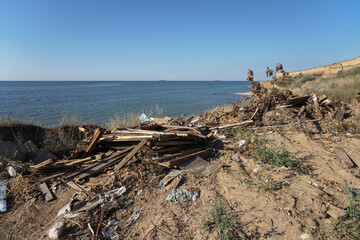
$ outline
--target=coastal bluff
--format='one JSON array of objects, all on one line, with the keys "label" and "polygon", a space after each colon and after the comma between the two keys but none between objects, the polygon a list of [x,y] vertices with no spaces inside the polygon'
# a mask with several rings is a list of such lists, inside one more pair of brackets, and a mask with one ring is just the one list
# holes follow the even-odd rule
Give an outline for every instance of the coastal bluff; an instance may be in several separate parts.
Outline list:
[{"label": "coastal bluff", "polygon": [[[352,68],[360,66],[360,56],[353,59],[339,62],[323,66],[316,67],[299,71],[289,72],[289,76],[294,77],[300,74],[304,75],[321,74],[325,77],[328,77],[333,75],[342,70],[344,71],[352,69]],[[276,75],[281,76],[281,72]]]}]

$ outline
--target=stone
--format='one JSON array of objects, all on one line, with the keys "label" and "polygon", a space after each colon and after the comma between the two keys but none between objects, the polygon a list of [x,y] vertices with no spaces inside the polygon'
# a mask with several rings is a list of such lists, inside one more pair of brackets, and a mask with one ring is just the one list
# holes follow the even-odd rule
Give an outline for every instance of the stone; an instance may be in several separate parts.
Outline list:
[{"label": "stone", "polygon": [[45,161],[49,159],[57,159],[59,158],[54,155],[54,154],[49,151],[46,150],[40,151],[33,160],[34,165],[35,164],[38,164]]},{"label": "stone", "polygon": [[9,176],[15,178],[17,174],[17,173],[13,167],[11,166],[10,166],[7,168]]},{"label": "stone", "polygon": [[240,162],[240,158],[236,155],[234,155],[230,158],[235,162]]},{"label": "stone", "polygon": [[1,141],[0,139],[0,156],[7,160],[12,160],[21,162],[25,160],[26,156],[26,150],[23,146],[10,141]]},{"label": "stone", "polygon": [[50,229],[48,234],[51,239],[59,239],[63,233],[65,229],[65,223],[61,221],[62,222],[57,222],[54,226],[54,227]]},{"label": "stone", "polygon": [[310,235],[306,233],[304,233],[299,237],[303,240],[310,239]]}]

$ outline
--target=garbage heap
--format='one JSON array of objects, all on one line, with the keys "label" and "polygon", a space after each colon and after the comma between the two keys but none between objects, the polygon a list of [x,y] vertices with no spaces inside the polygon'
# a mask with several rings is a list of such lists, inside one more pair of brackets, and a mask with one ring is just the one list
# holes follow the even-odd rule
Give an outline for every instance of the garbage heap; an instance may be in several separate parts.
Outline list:
[{"label": "garbage heap", "polygon": [[225,124],[229,126],[250,125],[254,127],[278,125],[310,120],[311,121],[326,119],[332,119],[343,120],[351,115],[351,110],[348,105],[339,101],[329,99],[324,93],[314,93],[304,96],[295,96],[290,90],[280,91],[276,88],[270,89],[266,88],[261,83],[251,82],[251,96],[245,97],[242,100],[230,105],[228,109],[208,111],[200,116],[193,116],[183,120],[183,124],[190,126],[206,126],[212,129],[218,128]]}]

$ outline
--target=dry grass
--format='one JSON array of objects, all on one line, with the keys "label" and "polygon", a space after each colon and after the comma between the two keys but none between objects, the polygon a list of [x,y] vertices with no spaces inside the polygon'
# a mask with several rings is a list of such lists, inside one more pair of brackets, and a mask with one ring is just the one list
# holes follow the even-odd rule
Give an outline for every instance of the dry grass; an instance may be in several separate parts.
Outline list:
[{"label": "dry grass", "polygon": [[283,89],[288,89],[292,90],[296,94],[303,95],[307,95],[316,92],[321,92],[325,94],[332,99],[338,100],[347,103],[352,103],[356,94],[360,91],[360,67],[356,67],[352,69],[345,71],[340,71],[335,75],[331,77],[324,78],[321,74],[305,75],[300,74],[294,77],[289,77],[289,80],[287,82],[281,81],[276,82],[277,86]]},{"label": "dry grass", "polygon": [[163,109],[161,108],[157,105],[154,106],[154,107],[144,111],[136,112],[123,113],[117,114],[107,122],[105,124],[106,128],[110,130],[112,130],[118,128],[131,127],[136,126],[140,124],[139,116],[143,113],[150,117],[159,117],[157,118],[163,117]]},{"label": "dry grass", "polygon": [[337,77],[326,79],[322,78],[314,81],[305,83],[300,89],[302,94],[309,94],[313,92],[322,92],[326,95],[333,99],[339,100],[348,103],[352,103],[356,94],[356,93],[360,91],[360,75],[350,75],[352,76]]}]

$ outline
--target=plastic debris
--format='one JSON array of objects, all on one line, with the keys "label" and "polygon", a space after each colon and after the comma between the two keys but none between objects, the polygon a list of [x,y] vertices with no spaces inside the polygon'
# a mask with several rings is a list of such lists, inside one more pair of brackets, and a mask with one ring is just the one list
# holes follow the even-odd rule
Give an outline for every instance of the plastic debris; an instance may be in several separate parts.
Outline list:
[{"label": "plastic debris", "polygon": [[10,176],[11,177],[15,178],[17,174],[16,170],[11,166],[8,167],[8,172]]},{"label": "plastic debris", "polygon": [[54,227],[50,229],[48,234],[51,239],[59,239],[63,233],[65,229],[65,223],[63,222],[57,222],[54,226]]},{"label": "plastic debris", "polygon": [[71,212],[71,202],[67,204],[62,208],[58,211],[57,216],[60,216],[66,212]]},{"label": "plastic debris", "polygon": [[196,189],[194,194],[192,196],[192,200],[195,201],[200,197],[200,190],[198,189]]},{"label": "plastic debris", "polygon": [[104,196],[106,201],[111,202],[116,201],[122,194],[126,192],[126,189],[123,185],[122,187],[116,189],[108,192],[104,194],[106,195]]},{"label": "plastic debris", "polygon": [[163,186],[164,187],[175,178],[181,174],[183,173],[181,172],[183,171],[174,169],[168,173],[160,182],[160,186]]},{"label": "plastic debris", "polygon": [[163,198],[162,202],[167,201],[171,201],[173,198],[175,203],[176,203],[180,202],[178,200],[180,197],[184,197],[185,198],[180,201],[185,201],[189,200],[192,197],[189,191],[182,189],[176,189],[174,188],[170,194],[164,199]]},{"label": "plastic debris", "polygon": [[121,223],[117,220],[113,220],[109,222],[107,227],[102,229],[102,233],[105,238],[108,239],[119,239],[120,237],[116,231],[119,228],[118,224]]},{"label": "plastic debris", "polygon": [[4,196],[5,198],[6,193],[6,189],[5,184],[6,184],[6,180],[5,180],[1,182],[0,183],[0,213],[6,212],[7,210],[7,205],[6,200],[3,200]]},{"label": "plastic debris", "polygon": [[142,212],[142,209],[140,209],[136,211],[135,212],[129,219],[128,222],[124,227],[125,228],[129,226],[135,222],[140,216]]},{"label": "plastic debris", "polygon": [[249,143],[247,141],[243,139],[244,140],[239,141],[238,143],[239,147],[241,147],[246,145]]},{"label": "plastic debris", "polygon": [[139,118],[141,122],[142,123],[143,123],[154,120],[155,119],[147,116],[145,115],[147,114],[143,113],[139,116]]}]

